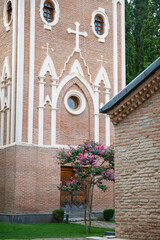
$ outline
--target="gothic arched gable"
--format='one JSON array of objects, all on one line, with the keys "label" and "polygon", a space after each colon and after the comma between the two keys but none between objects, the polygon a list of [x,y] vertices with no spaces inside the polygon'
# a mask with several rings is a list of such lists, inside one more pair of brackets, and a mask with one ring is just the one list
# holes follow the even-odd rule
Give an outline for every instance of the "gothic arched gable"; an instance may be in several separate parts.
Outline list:
[{"label": "gothic arched gable", "polygon": [[73,51],[71,55],[68,58],[65,63],[61,73],[60,76],[60,81],[72,73],[76,73],[81,75],[85,78],[87,82],[91,84],[92,83],[91,76],[88,65],[87,65],[86,61],[82,55],[82,53],[80,52],[75,52]]},{"label": "gothic arched gable", "polygon": [[[57,102],[57,144],[62,144],[67,145],[65,144],[77,145],[82,142],[87,138],[94,139],[94,119],[93,110],[94,108],[92,98],[86,86],[76,77],[74,77],[64,85],[59,94]],[[75,115],[71,113],[66,109],[64,99],[65,101],[65,95],[70,91],[76,91],[80,93],[84,96],[86,103],[86,104],[85,108],[83,112],[77,115]]]}]

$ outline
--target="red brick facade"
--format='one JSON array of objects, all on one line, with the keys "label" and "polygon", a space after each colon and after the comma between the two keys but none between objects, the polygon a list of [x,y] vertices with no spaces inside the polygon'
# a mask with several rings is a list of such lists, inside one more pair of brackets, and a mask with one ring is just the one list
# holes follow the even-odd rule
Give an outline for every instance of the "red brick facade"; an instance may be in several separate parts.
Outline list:
[{"label": "red brick facade", "polygon": [[[117,1],[107,0],[97,1],[89,0],[85,1],[79,0],[75,1],[53,0],[53,2],[60,10],[58,22],[48,30],[40,15],[40,10],[43,0],[36,0],[32,1],[19,0],[13,4],[13,13],[12,20],[7,29],[4,25],[3,17],[4,7],[7,1],[0,0],[0,30],[1,38],[0,73],[2,80],[0,86],[0,104],[1,108],[0,117],[0,127],[1,131],[0,142],[0,162],[1,166],[0,173],[0,213],[47,213],[60,206],[60,194],[56,186],[60,180],[60,168],[56,161],[56,155],[59,148],[69,144],[76,145],[88,138],[104,144],[113,143],[113,127],[109,123],[110,132],[103,131],[106,124],[106,116],[99,116],[99,107],[112,97],[114,90],[113,67],[113,55],[114,49],[113,42],[113,6],[117,6]],[[65,94],[71,90],[76,90],[84,96],[86,106],[82,113],[75,115],[67,111],[64,101]],[[114,188],[113,183],[109,183],[108,190],[106,194],[100,193],[96,188],[94,198],[93,211],[99,211],[114,207]],[[103,14],[108,33],[101,42],[95,35],[91,26],[92,15],[96,10]],[[67,32],[67,28],[76,29],[75,21],[80,24],[79,28],[82,33],[86,32],[88,37],[79,36],[79,51],[75,50],[77,41],[75,35]],[[119,23],[117,27],[118,43],[120,43],[121,27]],[[120,3],[118,3],[117,18],[121,18]],[[121,90],[122,84],[119,80],[117,89]],[[104,63],[97,61],[103,55]],[[47,50],[42,48],[48,45],[51,49]],[[118,80],[121,75],[120,67],[118,73]],[[104,73],[98,78],[100,70]],[[74,63],[78,64],[74,69]],[[121,49],[118,49],[120,55]],[[96,80],[98,85],[94,84]]]}]

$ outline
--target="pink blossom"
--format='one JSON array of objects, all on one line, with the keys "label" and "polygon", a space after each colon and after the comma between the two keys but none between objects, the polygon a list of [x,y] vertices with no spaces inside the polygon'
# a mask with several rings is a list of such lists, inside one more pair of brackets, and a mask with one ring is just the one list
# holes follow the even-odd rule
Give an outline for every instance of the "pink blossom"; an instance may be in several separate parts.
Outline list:
[{"label": "pink blossom", "polygon": [[99,152],[99,154],[103,154],[103,152]]},{"label": "pink blossom", "polygon": [[95,147],[96,150],[100,150],[100,149],[105,147],[100,145]]},{"label": "pink blossom", "polygon": [[90,141],[88,140],[90,139],[86,139],[86,142]]},{"label": "pink blossom", "polygon": [[86,163],[89,163],[89,161],[86,161]]},{"label": "pink blossom", "polygon": [[81,157],[83,157],[83,154],[79,153],[78,155]]},{"label": "pink blossom", "polygon": [[84,159],[87,159],[87,157],[88,156],[84,155]]},{"label": "pink blossom", "polygon": [[96,162],[93,162],[92,165],[96,165]]},{"label": "pink blossom", "polygon": [[92,161],[94,159],[94,155],[92,155],[91,157]]}]

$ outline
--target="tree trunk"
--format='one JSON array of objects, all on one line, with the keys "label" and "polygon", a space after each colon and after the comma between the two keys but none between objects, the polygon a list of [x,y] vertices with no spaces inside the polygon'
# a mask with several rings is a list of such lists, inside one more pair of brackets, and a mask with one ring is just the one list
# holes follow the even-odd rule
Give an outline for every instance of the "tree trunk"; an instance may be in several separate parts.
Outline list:
[{"label": "tree trunk", "polygon": [[93,192],[94,186],[93,184],[91,187],[89,199],[89,206],[87,207],[89,207],[88,211],[89,219],[89,224],[88,225],[89,231],[90,233],[91,223],[92,207],[93,197]]}]

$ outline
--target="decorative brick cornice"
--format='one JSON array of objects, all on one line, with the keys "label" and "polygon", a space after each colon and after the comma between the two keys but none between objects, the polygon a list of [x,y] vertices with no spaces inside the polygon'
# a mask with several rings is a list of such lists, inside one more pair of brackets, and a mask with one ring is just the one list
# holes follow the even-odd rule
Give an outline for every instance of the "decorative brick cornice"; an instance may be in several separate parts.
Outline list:
[{"label": "decorative brick cornice", "polygon": [[151,77],[141,85],[135,90],[131,93],[123,100],[122,100],[121,104],[119,104],[109,111],[108,112],[107,114],[111,116],[110,117],[114,125],[118,124],[120,122],[128,115],[132,112],[139,106],[141,105],[148,99],[156,92],[160,89],[160,74],[158,71],[158,74],[157,74],[152,77]]}]

